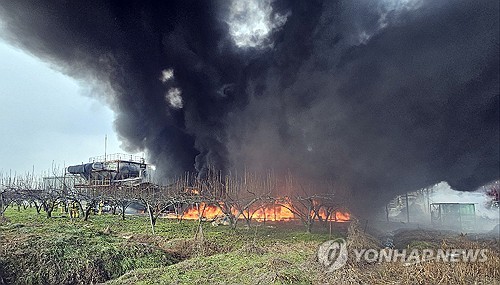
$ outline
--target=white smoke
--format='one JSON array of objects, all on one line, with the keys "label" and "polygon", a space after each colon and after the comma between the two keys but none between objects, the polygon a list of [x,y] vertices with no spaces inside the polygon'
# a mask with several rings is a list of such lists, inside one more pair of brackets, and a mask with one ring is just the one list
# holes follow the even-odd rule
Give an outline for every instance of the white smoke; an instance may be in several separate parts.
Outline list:
[{"label": "white smoke", "polygon": [[162,73],[160,77],[160,81],[164,83],[171,79],[173,79],[174,75],[174,70],[172,69],[166,69],[162,71]]},{"label": "white smoke", "polygon": [[[481,232],[489,232],[500,223],[500,209],[492,204],[493,198],[484,191],[489,187],[470,192],[453,190],[447,182],[441,182],[431,186],[427,187],[417,191],[408,193],[408,205],[410,221],[411,223],[431,226],[431,206],[435,203],[449,203],[474,204],[474,212],[475,218],[474,231]],[[406,195],[399,195],[388,204],[386,209],[381,210],[380,214],[388,215],[389,220],[393,222],[407,222]]]},{"label": "white smoke", "polygon": [[417,9],[423,4],[423,0],[382,0],[381,3],[385,10],[390,11],[396,11],[398,12],[406,10],[408,11]]},{"label": "white smoke", "polygon": [[373,8],[378,11],[379,17],[377,25],[370,27],[365,27],[368,29],[362,29],[358,31],[357,44],[366,44],[372,37],[391,24],[391,22],[396,22],[399,20],[400,16],[407,12],[413,11],[419,9],[423,4],[423,0],[382,0],[377,3],[373,3]]},{"label": "white smoke", "polygon": [[272,0],[256,0],[246,1],[232,0],[230,6],[228,18],[226,21],[229,26],[229,32],[236,46],[240,48],[259,48],[259,49],[271,47],[273,46],[273,42],[269,37],[274,31],[278,30],[286,23],[289,13],[282,15],[278,13],[273,13],[272,5]]},{"label": "white smoke", "polygon": [[184,108],[183,107],[183,101],[181,95],[182,93],[180,89],[178,88],[171,88],[166,95],[166,99],[170,106],[176,109]]},{"label": "white smoke", "polygon": [[499,220],[499,212],[497,208],[487,208],[488,203],[491,199],[491,197],[488,197],[484,192],[480,191],[466,192],[468,191],[459,191],[453,190],[446,182],[442,182],[435,185],[431,188],[430,197],[430,203],[471,203],[475,204],[476,216],[486,218],[492,220]]}]

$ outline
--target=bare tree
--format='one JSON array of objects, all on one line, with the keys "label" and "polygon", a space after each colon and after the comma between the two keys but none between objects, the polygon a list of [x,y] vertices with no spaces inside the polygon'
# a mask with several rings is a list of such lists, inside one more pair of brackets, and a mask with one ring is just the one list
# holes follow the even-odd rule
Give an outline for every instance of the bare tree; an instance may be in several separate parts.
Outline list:
[{"label": "bare tree", "polygon": [[325,207],[324,206],[325,201],[331,201],[333,198],[333,194],[326,194],[322,195],[318,194],[311,194],[309,193],[328,192],[321,183],[311,183],[305,184],[306,187],[294,180],[292,176],[289,174],[286,179],[285,185],[288,195],[281,198],[276,198],[276,203],[281,206],[291,211],[295,216],[299,218],[309,234],[312,230],[313,225],[316,220],[321,220],[320,210]]},{"label": "bare tree", "polygon": [[114,207],[118,207],[120,210],[121,219],[125,221],[125,215],[127,208],[133,204],[136,199],[137,195],[137,187],[130,185],[113,185],[110,190],[106,200],[110,201]]},{"label": "bare tree", "polygon": [[29,176],[25,177],[12,176],[11,174],[8,176],[4,176],[3,173],[0,173],[0,216],[3,216],[5,211],[10,205],[14,204],[18,204],[18,210],[20,210],[20,206],[23,205],[24,199],[23,195],[22,195],[21,191],[27,184]]},{"label": "bare tree", "polygon": [[138,200],[145,208],[147,212],[150,222],[151,229],[153,234],[155,234],[155,227],[158,217],[179,202],[179,199],[175,192],[175,188],[171,186],[160,186],[153,184],[149,183],[145,183],[137,186],[137,190]]},{"label": "bare tree", "polygon": [[265,179],[255,173],[250,173],[246,171],[241,177],[236,176],[233,183],[230,183],[230,188],[235,188],[234,190],[228,191],[229,195],[225,198],[229,200],[236,217],[236,223],[241,216],[245,221],[247,226],[250,226],[252,220],[255,214],[265,208],[265,206],[272,202],[271,194],[276,187],[272,175],[268,174]]},{"label": "bare tree", "polygon": [[0,217],[3,217],[5,212],[11,203],[13,199],[13,197],[12,199],[14,193],[8,187],[4,187],[0,186]]},{"label": "bare tree", "polygon": [[24,177],[16,177],[14,182],[10,184],[11,191],[14,193],[19,201],[30,201],[34,202],[38,213],[40,208],[44,210],[48,218],[52,217],[53,210],[59,205],[60,201],[64,196],[61,190],[54,181],[44,180],[28,174]]},{"label": "bare tree", "polygon": [[47,218],[51,218],[54,210],[59,204],[60,200],[63,196],[59,189],[49,188],[41,188],[37,189],[25,189],[21,192],[27,197],[28,197],[34,201],[38,201],[39,204],[46,214]]}]

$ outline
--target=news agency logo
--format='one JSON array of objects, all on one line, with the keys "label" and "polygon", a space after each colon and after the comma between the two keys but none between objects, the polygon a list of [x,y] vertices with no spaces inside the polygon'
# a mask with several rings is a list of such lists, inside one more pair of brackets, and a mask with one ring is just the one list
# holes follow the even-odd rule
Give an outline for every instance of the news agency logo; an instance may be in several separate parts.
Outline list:
[{"label": "news agency logo", "polygon": [[[421,250],[417,249],[409,250],[404,249],[402,250],[387,248],[381,249],[353,249],[353,259],[357,262],[379,263],[386,262],[399,262],[406,266],[428,261],[443,262],[484,262],[488,259],[487,255],[488,249],[426,249]],[[346,263],[348,258],[347,242],[341,238],[337,239],[327,241],[320,245],[318,249],[317,255],[319,263],[325,267],[325,272],[332,272],[343,267]]]},{"label": "news agency logo", "polygon": [[327,241],[320,245],[317,253],[318,261],[326,268],[325,271],[328,272],[332,272],[342,267],[346,264],[348,257],[347,242],[342,238],[337,238],[339,239],[331,240]]}]

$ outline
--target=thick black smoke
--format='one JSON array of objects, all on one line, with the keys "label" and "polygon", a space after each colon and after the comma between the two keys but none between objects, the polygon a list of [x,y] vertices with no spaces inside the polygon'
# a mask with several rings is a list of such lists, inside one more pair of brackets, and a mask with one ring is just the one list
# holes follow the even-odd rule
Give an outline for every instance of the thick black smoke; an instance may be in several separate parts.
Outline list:
[{"label": "thick black smoke", "polygon": [[[366,202],[382,201],[398,193],[423,187],[444,180],[458,190],[472,190],[499,177],[499,9],[497,0],[467,1],[384,0],[374,1],[249,1],[250,5],[238,10],[244,1],[19,1],[0,2],[1,36],[8,41],[52,63],[65,73],[99,86],[105,91],[104,97],[116,113],[115,127],[129,150],[147,150],[154,163],[170,176],[191,170],[203,171],[209,165],[224,169],[271,169],[296,173],[306,178],[334,180],[338,188],[349,190],[356,206],[364,206]],[[256,16],[260,10],[268,14],[266,28],[245,33],[245,25],[264,19]],[[165,72],[173,71],[173,77],[161,75]]]}]

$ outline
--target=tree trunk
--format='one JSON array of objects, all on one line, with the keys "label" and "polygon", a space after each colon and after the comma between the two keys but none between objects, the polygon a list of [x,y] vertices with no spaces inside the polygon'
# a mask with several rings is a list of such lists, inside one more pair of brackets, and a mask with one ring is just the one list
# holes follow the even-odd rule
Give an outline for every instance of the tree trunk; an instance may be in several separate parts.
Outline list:
[{"label": "tree trunk", "polygon": [[126,210],[130,204],[131,203],[126,202],[128,203],[121,204],[121,210],[122,208],[121,214],[122,220],[125,220],[125,214]]},{"label": "tree trunk", "polygon": [[47,218],[51,218],[52,214],[52,212],[53,208],[49,207],[46,207],[46,216]]},{"label": "tree trunk", "polygon": [[198,224],[197,229],[195,233],[194,239],[197,240],[203,240],[204,238],[202,226],[202,219],[201,216],[198,220]]},{"label": "tree trunk", "polygon": [[122,207],[121,216],[122,220],[125,220],[125,207]]},{"label": "tree trunk", "polygon": [[90,215],[92,208],[91,206],[87,206],[85,210],[84,217],[84,221],[88,221],[88,219]]},{"label": "tree trunk", "polygon": [[307,216],[309,217],[303,218],[301,219],[303,223],[306,228],[306,232],[309,233],[313,232],[312,231],[312,228],[314,220],[310,217],[312,216]]},{"label": "tree trunk", "polygon": [[34,202],[37,213],[38,214],[40,214],[42,206],[43,205],[39,205],[35,202]]},{"label": "tree trunk", "polygon": [[3,217],[4,215],[4,203],[3,194],[0,194],[0,217]]},{"label": "tree trunk", "polygon": [[310,222],[307,222],[307,233],[311,233],[312,231],[312,222],[308,221]]},{"label": "tree trunk", "polygon": [[231,215],[230,218],[230,223],[231,229],[234,229],[232,230],[236,229],[238,219],[233,215]]},{"label": "tree trunk", "polygon": [[155,235],[155,229],[156,217],[155,217],[151,206],[149,205],[147,205],[148,212],[150,220],[151,230],[152,230],[152,234]]}]

